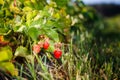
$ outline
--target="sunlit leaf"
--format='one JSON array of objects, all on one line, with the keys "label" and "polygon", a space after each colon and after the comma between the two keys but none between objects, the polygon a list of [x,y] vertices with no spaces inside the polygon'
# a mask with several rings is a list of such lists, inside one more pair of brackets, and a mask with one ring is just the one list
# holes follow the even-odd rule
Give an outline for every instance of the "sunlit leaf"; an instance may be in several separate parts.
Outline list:
[{"label": "sunlit leaf", "polygon": [[25,0],[24,3],[24,5],[32,8],[33,6],[32,2],[29,0]]},{"label": "sunlit leaf", "polygon": [[6,47],[1,47],[0,50],[0,62],[4,61],[8,61],[12,59],[13,55],[12,53],[12,49],[8,46]]},{"label": "sunlit leaf", "polygon": [[32,8],[28,7],[24,7],[23,9],[23,13],[24,12],[32,11]]},{"label": "sunlit leaf", "polygon": [[4,4],[4,0],[0,0],[0,4],[4,5],[2,4]]},{"label": "sunlit leaf", "polygon": [[22,25],[20,26],[16,26],[13,28],[15,32],[23,32],[26,28],[26,26]]},{"label": "sunlit leaf", "polygon": [[33,18],[34,18],[34,16],[39,12],[35,10],[31,12],[29,11],[26,16],[27,24],[29,27],[31,23]]},{"label": "sunlit leaf", "polygon": [[21,12],[19,8],[20,7],[14,7],[14,5],[12,3],[10,6],[10,11],[14,12],[15,13],[20,13]]},{"label": "sunlit leaf", "polygon": [[27,54],[29,54],[28,49],[26,47],[20,46],[16,49],[16,50],[14,55],[17,56],[26,57]]},{"label": "sunlit leaf", "polygon": [[9,73],[13,76],[17,76],[18,74],[18,70],[14,68],[16,67],[12,64],[14,63],[8,62],[0,62],[0,69],[2,69],[4,71]]}]

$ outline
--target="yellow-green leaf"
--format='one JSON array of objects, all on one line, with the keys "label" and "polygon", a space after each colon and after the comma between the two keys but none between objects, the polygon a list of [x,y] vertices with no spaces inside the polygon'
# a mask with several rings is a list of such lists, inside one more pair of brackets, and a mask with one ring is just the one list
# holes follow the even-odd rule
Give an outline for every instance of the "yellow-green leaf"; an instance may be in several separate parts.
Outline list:
[{"label": "yellow-green leaf", "polygon": [[24,7],[23,10],[23,12],[27,12],[32,11],[32,8],[30,7]]},{"label": "yellow-green leaf", "polygon": [[18,71],[13,64],[14,63],[8,62],[0,62],[0,69],[11,74],[13,76],[17,76],[18,75]]},{"label": "yellow-green leaf", "polygon": [[2,0],[0,0],[0,4],[2,4],[3,6],[4,2],[3,0]]},{"label": "yellow-green leaf", "polygon": [[11,48],[8,46],[6,47],[1,47],[0,50],[0,62],[4,61],[8,61],[11,60],[11,59],[13,56]]},{"label": "yellow-green leaf", "polygon": [[16,50],[14,55],[17,56],[26,57],[29,53],[28,54],[28,49],[26,47],[20,46],[16,49]]}]

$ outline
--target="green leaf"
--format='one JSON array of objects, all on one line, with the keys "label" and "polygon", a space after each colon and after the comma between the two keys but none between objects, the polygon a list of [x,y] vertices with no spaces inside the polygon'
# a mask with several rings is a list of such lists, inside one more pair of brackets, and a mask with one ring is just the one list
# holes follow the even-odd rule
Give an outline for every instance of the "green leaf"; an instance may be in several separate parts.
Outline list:
[{"label": "green leaf", "polygon": [[25,2],[24,0],[24,5],[29,7],[33,8],[33,5],[31,1],[30,0],[26,0]]},{"label": "green leaf", "polygon": [[4,61],[8,61],[12,59],[13,55],[12,53],[12,49],[8,46],[6,47],[1,47],[0,50],[0,62]]},{"label": "green leaf", "polygon": [[38,11],[34,10],[35,11],[29,11],[26,16],[27,25],[30,26],[31,23],[33,18],[37,15]]},{"label": "green leaf", "polygon": [[27,55],[26,58],[27,61],[30,62],[34,62],[34,57],[36,56],[31,55]]},{"label": "green leaf", "polygon": [[19,46],[16,50],[14,55],[17,56],[26,57],[29,53],[27,48],[22,46]]},{"label": "green leaf", "polygon": [[55,3],[56,1],[56,3],[58,7],[62,7],[66,6],[66,4],[70,1],[68,0],[62,0],[64,1],[57,0],[53,0]]},{"label": "green leaf", "polygon": [[46,35],[47,35],[56,42],[59,42],[59,38],[58,33],[53,29],[49,29],[51,30],[46,30]]},{"label": "green leaf", "polygon": [[24,2],[24,0],[18,0],[23,4]]},{"label": "green leaf", "polygon": [[14,68],[16,67],[12,64],[14,63],[8,62],[0,62],[0,69],[1,69],[6,72],[8,72],[13,76],[17,76],[18,74],[18,70]]},{"label": "green leaf", "polygon": [[28,12],[26,16],[26,22],[28,26],[29,26],[32,20],[32,16],[33,18],[32,13],[33,12]]},{"label": "green leaf", "polygon": [[8,35],[11,31],[12,30],[8,30],[4,28],[0,28],[0,35]]},{"label": "green leaf", "polygon": [[20,26],[16,26],[13,28],[14,32],[23,32],[26,28],[26,26],[22,25]]},{"label": "green leaf", "polygon": [[51,39],[50,41],[50,45],[47,51],[52,52],[55,50],[54,45],[55,41],[54,43]]},{"label": "green leaf", "polygon": [[29,27],[28,34],[32,39],[33,41],[37,41],[38,35],[39,37],[39,32],[37,28],[33,27],[31,27],[30,29]]},{"label": "green leaf", "polygon": [[[4,11],[2,10],[0,10],[0,17],[1,18],[5,17],[4,16]],[[0,9],[1,9],[2,6],[0,4]]]},{"label": "green leaf", "polygon": [[28,7],[24,7],[23,10],[23,12],[27,12],[32,11],[32,8]]},{"label": "green leaf", "polygon": [[2,28],[0,28],[0,34],[3,34],[7,32],[6,29]]}]

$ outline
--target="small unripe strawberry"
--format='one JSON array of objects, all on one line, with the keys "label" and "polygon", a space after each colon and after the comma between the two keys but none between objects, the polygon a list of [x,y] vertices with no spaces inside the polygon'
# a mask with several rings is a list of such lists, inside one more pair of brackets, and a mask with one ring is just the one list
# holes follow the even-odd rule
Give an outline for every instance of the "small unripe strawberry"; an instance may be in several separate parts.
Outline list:
[{"label": "small unripe strawberry", "polygon": [[48,49],[49,47],[49,42],[47,41],[45,41],[43,45],[44,50],[45,49]]},{"label": "small unripe strawberry", "polygon": [[61,48],[62,44],[63,43],[57,42],[59,43],[55,43],[54,46],[56,48]]},{"label": "small unripe strawberry", "polygon": [[39,41],[38,44],[42,49],[43,47],[43,42],[41,41]]},{"label": "small unripe strawberry", "polygon": [[57,60],[58,59],[61,57],[62,53],[63,52],[59,49],[56,49],[54,52],[54,56]]},{"label": "small unripe strawberry", "polygon": [[37,44],[33,45],[33,49],[32,47],[34,53],[39,53],[40,52],[40,48],[42,48]]}]

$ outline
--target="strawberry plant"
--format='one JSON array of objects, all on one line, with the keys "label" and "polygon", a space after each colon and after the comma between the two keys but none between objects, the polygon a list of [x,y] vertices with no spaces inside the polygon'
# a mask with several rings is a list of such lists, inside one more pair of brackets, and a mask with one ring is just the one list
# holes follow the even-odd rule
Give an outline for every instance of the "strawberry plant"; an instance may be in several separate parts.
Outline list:
[{"label": "strawberry plant", "polygon": [[[63,37],[68,34],[65,34],[65,30],[69,28],[71,24],[71,20],[70,17],[66,17],[70,15],[66,13],[65,6],[66,5],[68,1],[67,0],[64,2],[60,4],[58,4],[58,1],[52,1],[48,2],[45,0],[40,1],[34,0],[24,0],[26,1],[20,0],[15,0],[9,1],[11,0],[4,0],[6,1],[1,0],[0,3],[1,7],[0,8],[1,9],[0,14],[1,14],[0,27],[1,32],[0,33],[0,44],[2,44],[1,47],[6,46],[8,46],[12,48],[11,55],[12,53],[13,60],[16,60],[18,56],[19,57],[23,57],[28,60],[32,60],[30,59],[34,57],[34,53],[35,55],[37,54],[42,52],[40,51],[44,51],[44,53],[48,52],[49,53],[53,53],[55,56],[55,58],[60,58],[60,57],[62,53],[60,50],[54,51],[55,49],[54,44],[57,42],[65,41]],[[14,68],[9,71],[12,74],[17,74],[12,72]],[[13,63],[9,63],[13,66],[15,65]],[[45,38],[40,37],[42,34],[44,37]],[[49,57],[52,54],[48,54]],[[62,4],[63,6],[63,7],[61,6]],[[2,67],[2,62],[1,65]],[[4,42],[3,40],[4,38]]]}]

